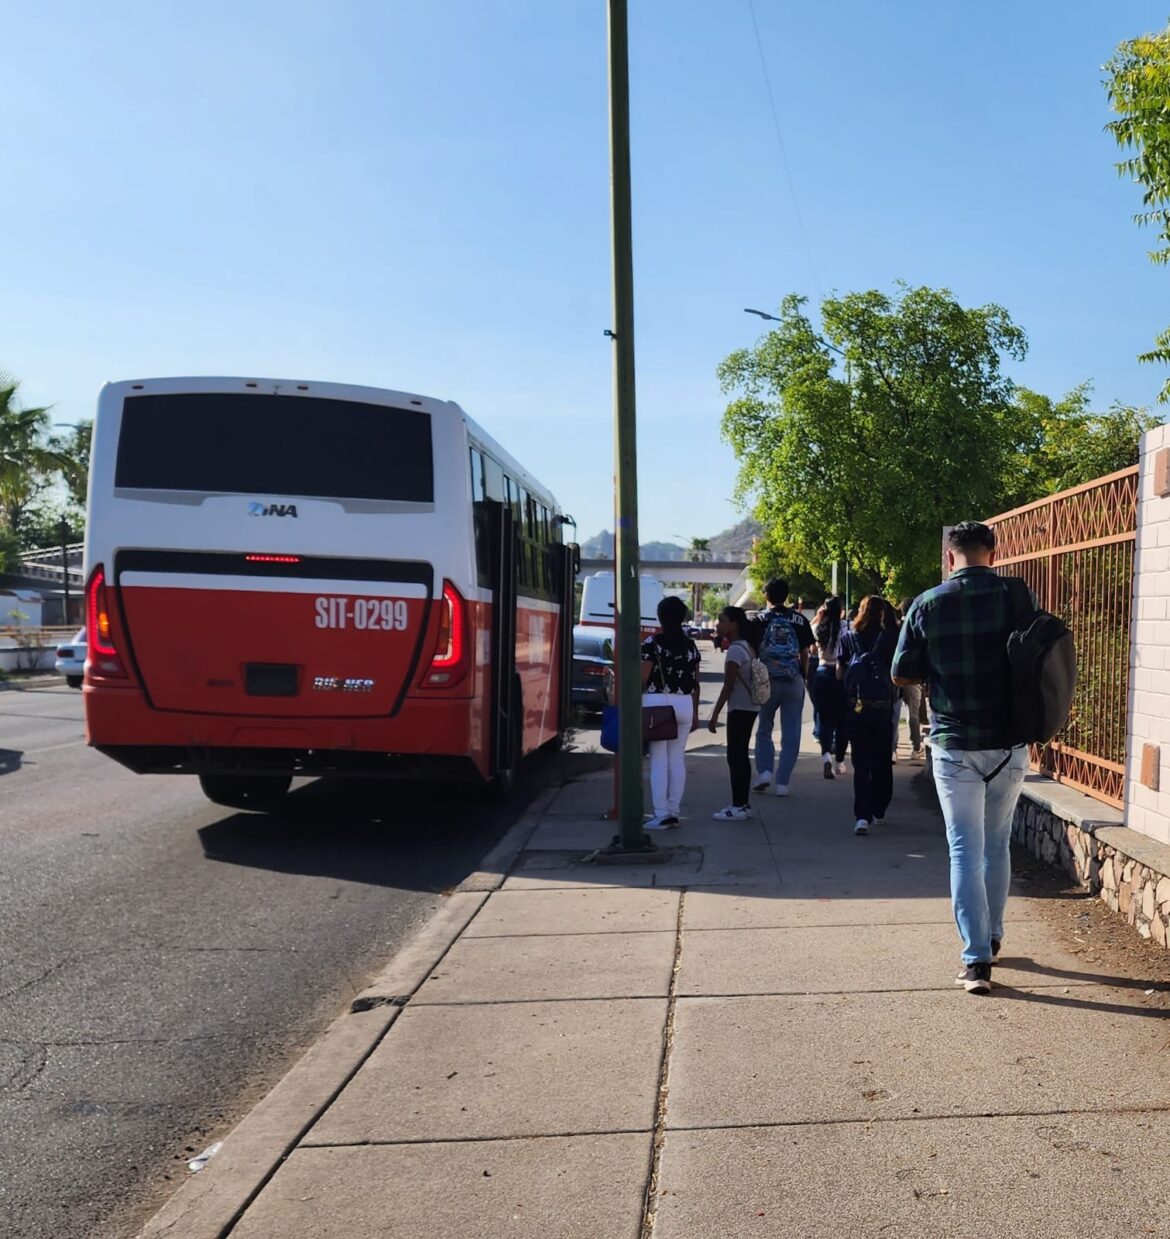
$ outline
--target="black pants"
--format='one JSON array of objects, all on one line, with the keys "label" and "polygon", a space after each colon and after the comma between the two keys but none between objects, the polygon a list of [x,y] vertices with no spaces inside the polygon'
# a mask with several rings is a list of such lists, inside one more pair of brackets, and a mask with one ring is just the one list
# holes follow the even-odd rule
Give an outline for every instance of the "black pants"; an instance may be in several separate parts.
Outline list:
[{"label": "black pants", "polygon": [[838,762],[844,762],[849,737],[845,725],[846,701],[843,684],[836,679],[835,667],[825,667],[812,676],[811,689],[814,705],[820,717],[820,745],[822,754],[832,753]]},{"label": "black pants", "polygon": [[738,807],[748,806],[750,799],[751,771],[750,742],[758,712],[745,710],[730,710],[727,715],[727,759],[730,775],[732,795],[731,804]]},{"label": "black pants", "polygon": [[851,713],[847,717],[854,769],[854,819],[872,822],[877,817],[884,817],[892,797],[892,761],[893,729],[891,711],[879,712],[876,717]]}]

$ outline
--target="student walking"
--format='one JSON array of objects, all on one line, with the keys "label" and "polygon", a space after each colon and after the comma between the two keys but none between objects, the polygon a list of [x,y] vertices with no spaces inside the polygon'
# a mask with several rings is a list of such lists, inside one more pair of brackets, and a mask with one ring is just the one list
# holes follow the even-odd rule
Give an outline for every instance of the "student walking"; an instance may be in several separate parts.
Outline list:
[{"label": "student walking", "polygon": [[846,718],[854,772],[854,834],[866,836],[872,823],[883,821],[892,797],[893,688],[890,677],[897,636],[889,604],[875,594],[864,597],[852,629],[842,635],[837,656],[836,674],[844,689]]},{"label": "student walking", "polygon": [[845,723],[845,699],[843,686],[837,675],[837,652],[843,630],[843,605],[840,597],[829,595],[818,614],[813,629],[819,659],[816,669],[810,676],[810,688],[813,703],[820,721],[819,736],[824,778],[834,779],[834,758],[836,763],[836,774],[843,775],[847,772],[844,762],[848,739]]},{"label": "student walking", "polygon": [[674,709],[678,733],[675,739],[649,742],[651,795],[654,815],[645,825],[648,830],[677,828],[686,779],[685,751],[688,735],[698,726],[699,672],[701,657],[694,642],[683,631],[682,626],[688,615],[686,604],[678,596],[668,595],[659,602],[657,610],[661,631],[645,641],[641,648],[641,672],[644,706],[665,705]]},{"label": "student walking", "polygon": [[957,982],[969,993],[987,994],[991,987],[991,968],[1000,953],[1011,873],[1010,848],[1012,825],[1028,762],[1027,746],[1011,746],[1011,679],[1005,644],[1016,623],[1008,585],[994,572],[995,544],[994,530],[979,522],[964,522],[951,529],[947,541],[948,580],[915,599],[903,626],[893,665],[894,682],[901,685],[928,680],[933,721],[931,726],[932,768],[948,838],[953,911],[963,947]]},{"label": "student walking", "polygon": [[[815,641],[808,620],[798,611],[785,605],[788,594],[788,582],[774,577],[766,585],[765,592],[770,608],[763,617],[759,656],[768,669],[772,690],[769,702],[760,708],[755,750],[757,773],[753,788],[763,791],[771,785],[776,796],[789,795],[789,784],[798,756],[810,647]],[[774,719],[778,711],[780,715],[781,748],[778,768],[773,738]]]},{"label": "student walking", "polygon": [[720,613],[717,623],[717,633],[727,641],[724,671],[724,682],[708,723],[709,730],[716,733],[719,716],[724,706],[728,706],[726,747],[732,794],[731,804],[713,815],[717,821],[742,821],[749,815],[751,775],[750,742],[752,729],[762,708],[752,701],[750,665],[758,655],[759,639],[757,626],[740,607],[727,607]]},{"label": "student walking", "polygon": [[[911,742],[911,758],[918,761],[924,756],[922,724],[923,689],[921,684],[905,684],[898,687],[896,691],[894,718],[894,762],[898,760],[897,754],[902,706],[906,706]],[[898,609],[900,625],[908,614],[914,600],[910,598],[905,598]]]}]

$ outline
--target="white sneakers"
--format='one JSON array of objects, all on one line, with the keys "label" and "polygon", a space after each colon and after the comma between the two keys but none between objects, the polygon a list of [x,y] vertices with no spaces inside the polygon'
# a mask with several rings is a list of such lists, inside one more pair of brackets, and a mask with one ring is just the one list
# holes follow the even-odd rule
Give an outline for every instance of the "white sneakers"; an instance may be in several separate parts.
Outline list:
[{"label": "white sneakers", "polygon": [[713,819],[719,821],[742,821],[747,819],[749,815],[748,809],[740,806],[729,805],[723,809],[713,814]]},{"label": "white sneakers", "polygon": [[773,787],[773,780],[774,776],[772,771],[761,771],[752,785],[753,790],[760,791],[766,791],[771,787],[773,795],[780,797],[789,796],[789,785],[776,783]]},{"label": "white sneakers", "polygon": [[843,762],[838,762],[835,767],[837,775],[842,776],[847,775],[847,765]]},{"label": "white sneakers", "polygon": [[856,822],[853,833],[859,836],[864,835],[868,835],[869,831],[868,822],[864,819],[858,819]]}]

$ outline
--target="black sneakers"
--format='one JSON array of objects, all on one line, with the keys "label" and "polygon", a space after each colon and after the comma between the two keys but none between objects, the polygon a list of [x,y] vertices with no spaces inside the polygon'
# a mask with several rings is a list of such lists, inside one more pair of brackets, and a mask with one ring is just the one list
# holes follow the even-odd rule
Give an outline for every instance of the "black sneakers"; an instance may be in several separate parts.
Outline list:
[{"label": "black sneakers", "polygon": [[963,986],[966,992],[976,994],[989,994],[991,986],[991,964],[987,962],[980,962],[962,967],[955,979],[955,984]]},{"label": "black sneakers", "polygon": [[991,942],[992,963],[998,962],[1001,949],[1001,940],[992,937]]}]

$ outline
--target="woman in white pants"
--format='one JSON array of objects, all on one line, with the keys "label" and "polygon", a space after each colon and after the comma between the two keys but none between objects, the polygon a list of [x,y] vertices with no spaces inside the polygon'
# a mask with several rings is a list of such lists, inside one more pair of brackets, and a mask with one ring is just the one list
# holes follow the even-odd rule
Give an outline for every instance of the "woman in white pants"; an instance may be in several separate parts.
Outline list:
[{"label": "woman in white pants", "polygon": [[677,722],[677,738],[649,743],[653,817],[645,824],[647,829],[677,828],[686,779],[685,752],[688,735],[698,726],[699,671],[701,657],[694,643],[681,629],[688,613],[682,598],[671,595],[661,601],[657,609],[661,631],[645,641],[641,648],[641,669],[644,706],[665,705],[673,708]]}]

